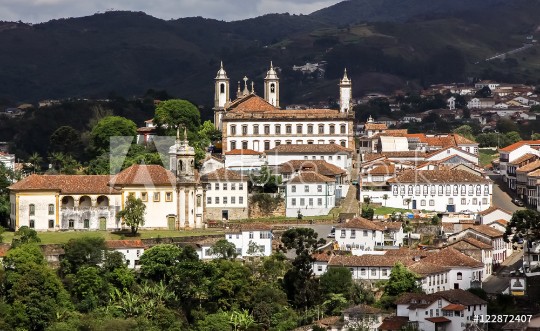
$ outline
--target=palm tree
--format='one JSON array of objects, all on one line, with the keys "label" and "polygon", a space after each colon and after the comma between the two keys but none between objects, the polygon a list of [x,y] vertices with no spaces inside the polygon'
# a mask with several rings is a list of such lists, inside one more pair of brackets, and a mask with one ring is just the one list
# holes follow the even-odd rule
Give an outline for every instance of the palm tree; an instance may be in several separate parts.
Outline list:
[{"label": "palm tree", "polygon": [[66,155],[60,152],[54,152],[49,156],[49,160],[52,165],[53,169],[58,171],[60,173],[63,166],[66,159]]},{"label": "palm tree", "polygon": [[407,198],[406,197],[405,202],[407,205],[407,209],[410,209],[409,206],[412,200],[413,199]]},{"label": "palm tree", "polygon": [[386,208],[386,202],[389,198],[388,194],[384,194],[382,197],[382,199],[384,200],[384,204]]},{"label": "palm tree", "polygon": [[32,164],[32,173],[34,173],[34,174],[41,169],[41,163],[43,162],[43,158],[36,152],[35,152],[29,157],[28,162]]}]

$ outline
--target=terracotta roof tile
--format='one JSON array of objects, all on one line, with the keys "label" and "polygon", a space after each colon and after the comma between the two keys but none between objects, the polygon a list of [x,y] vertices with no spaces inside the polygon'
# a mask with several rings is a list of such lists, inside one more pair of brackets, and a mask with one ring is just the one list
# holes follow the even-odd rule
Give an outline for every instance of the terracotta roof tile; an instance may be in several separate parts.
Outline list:
[{"label": "terracotta roof tile", "polygon": [[452,321],[447,318],[442,316],[438,317],[432,317],[426,318],[424,319],[433,323],[449,323]]},{"label": "terracotta roof tile", "polygon": [[240,223],[242,224],[237,224],[232,226],[228,229],[226,229],[225,233],[237,233],[240,231],[270,231],[272,230],[272,226],[262,223]]},{"label": "terracotta roof tile", "polygon": [[483,267],[483,263],[472,258],[466,255],[451,247],[441,249],[439,252],[428,256],[422,260],[424,262],[446,267],[467,267],[474,268]]},{"label": "terracotta roof tile", "polygon": [[324,160],[291,160],[287,162],[280,165],[278,169],[279,173],[291,173],[303,170],[304,171],[313,171],[318,173],[324,176],[334,176],[343,174],[347,171],[330,163]]},{"label": "terracotta roof tile", "polygon": [[247,181],[248,177],[247,176],[243,176],[241,173],[223,168],[221,168],[209,173],[201,176],[201,181],[205,182],[210,180],[227,181],[232,181],[230,180],[237,181]]},{"label": "terracotta roof tile", "polygon": [[115,186],[117,185],[121,186],[130,185],[161,185],[174,186],[176,182],[176,177],[172,172],[159,165],[143,165],[135,164],[124,170],[119,173],[111,179],[110,184]]},{"label": "terracotta roof tile", "polygon": [[487,302],[468,291],[460,289],[450,289],[452,290],[439,291],[431,294],[411,293],[405,293],[398,297],[395,302],[397,304],[410,304],[414,299],[418,302],[424,300],[429,303],[433,302],[440,298],[443,298],[453,304],[458,304],[466,306],[475,305],[487,304]]},{"label": "terracotta roof tile", "polygon": [[534,154],[530,153],[527,153],[522,156],[518,158],[511,162],[510,163],[510,164],[515,165],[520,165],[521,163],[535,159],[538,159],[538,156]]},{"label": "terracotta roof tile", "polygon": [[[477,157],[477,156],[469,152],[462,150],[461,149],[454,146],[448,146],[450,147],[443,148],[432,152],[426,155],[426,158],[429,158],[436,155],[446,151],[452,148],[456,149],[465,154],[468,155],[475,157]],[[441,162],[442,162],[447,160],[453,157],[457,157],[464,158],[458,154],[452,154],[447,157],[441,160],[438,161]]]},{"label": "terracotta roof tile", "polygon": [[500,220],[497,220],[489,224],[492,224],[496,223],[506,227],[508,225],[508,221],[503,219],[498,219]]},{"label": "terracotta roof tile", "polygon": [[274,111],[278,109],[268,102],[262,98],[254,94],[250,94],[235,100],[229,105],[228,104],[227,110],[232,111],[250,112],[255,111],[257,112]]},{"label": "terracotta roof tile", "polygon": [[317,254],[313,254],[312,257],[316,260],[314,261],[323,262],[329,262],[333,255],[324,253],[319,253]]},{"label": "terracotta roof tile", "polygon": [[[466,237],[459,240],[448,245],[449,246],[453,246],[460,245],[460,243],[467,243],[479,249],[483,249],[490,250],[493,248],[492,245],[483,242],[474,238],[468,237]],[[454,249],[459,250],[459,247]]]},{"label": "terracotta roof tile", "polygon": [[377,223],[361,217],[357,217],[353,219],[352,219],[347,222],[336,225],[336,229],[360,229],[384,231],[385,228]]},{"label": "terracotta roof tile", "polygon": [[403,327],[407,325],[409,321],[408,317],[398,316],[391,316],[386,318],[385,318],[382,323],[378,328],[380,330],[385,330],[398,331],[403,329]]},{"label": "terracotta roof tile", "polygon": [[540,145],[540,140],[522,140],[524,141],[520,141],[508,146],[501,149],[499,149],[499,151],[508,152],[514,151],[515,150],[522,146],[527,145]]},{"label": "terracotta roof tile", "polygon": [[369,314],[381,314],[383,311],[381,309],[373,307],[368,305],[362,304],[360,304],[343,310],[343,313],[355,316],[357,316]]},{"label": "terracotta roof tile", "polygon": [[350,153],[354,151],[349,148],[344,147],[338,144],[281,144],[271,149],[266,151],[267,155],[269,153],[283,154],[290,153],[298,153],[302,154],[309,153],[336,153],[345,152]]},{"label": "terracotta roof tile", "polygon": [[380,159],[386,159],[386,156],[381,154],[375,153],[367,153],[363,155],[363,162],[369,162]]},{"label": "terracotta roof tile", "polygon": [[463,170],[419,170],[421,171],[413,170],[405,170],[395,177],[387,181],[390,183],[426,183],[430,184],[443,183],[478,183],[487,184],[492,182],[490,180]]},{"label": "terracotta roof tile", "polygon": [[469,229],[485,235],[494,238],[501,237],[505,234],[504,233],[488,225],[483,224],[481,225],[475,225]]},{"label": "terracotta roof tile", "polygon": [[399,152],[387,152],[381,153],[379,154],[388,158],[407,158],[414,157],[419,159],[423,159],[425,158],[427,154],[423,152],[415,151],[403,151]]},{"label": "terracotta roof tile", "polygon": [[365,131],[370,130],[386,130],[388,127],[386,123],[366,123],[364,127],[364,129]]},{"label": "terracotta roof tile", "polygon": [[385,252],[385,255],[390,256],[404,256],[412,260],[415,258],[419,259],[428,256],[429,254],[433,254],[434,252],[422,250],[414,249],[410,249],[403,247],[402,247],[398,249],[389,250]]},{"label": "terracotta roof tile", "polygon": [[145,246],[142,241],[143,240],[108,240],[104,242],[109,249],[138,248],[145,248]]},{"label": "terracotta roof tile", "polygon": [[328,264],[330,266],[336,266],[359,267],[387,267],[392,268],[396,263],[400,262],[406,265],[411,263],[405,258],[400,256],[396,256],[374,255],[365,254],[365,255],[356,256],[352,255],[336,255],[331,258]]},{"label": "terracotta roof tile", "polygon": [[376,167],[370,171],[368,173],[372,175],[394,175],[396,170],[394,164],[389,164],[391,165],[381,165]]},{"label": "terracotta roof tile", "polygon": [[331,182],[335,182],[335,179],[325,176],[313,171],[304,171],[306,172],[301,172],[296,176],[290,180],[289,181],[288,183],[294,184],[295,183],[314,183]]},{"label": "terracotta roof tile", "polygon": [[528,173],[538,169],[540,169],[540,160],[537,160],[520,167],[515,171],[519,172],[523,172]]},{"label": "terracotta roof tile", "polygon": [[450,268],[423,261],[419,261],[409,266],[408,267],[409,270],[421,276],[429,275],[438,273],[442,273],[450,270]]},{"label": "terracotta roof tile", "polygon": [[511,215],[512,215],[512,213],[499,207],[495,206],[492,206],[487,209],[479,213],[481,216],[485,216],[489,214],[498,210],[508,214]]},{"label": "terracotta roof tile", "polygon": [[120,192],[108,186],[110,176],[106,175],[41,175],[33,174],[10,186],[9,189],[15,191],[28,191],[41,190],[58,191],[62,194],[116,194]]},{"label": "terracotta roof tile", "polygon": [[528,177],[540,177],[540,169],[536,169],[538,170],[533,171],[529,173],[528,172]]},{"label": "terracotta roof tile", "polygon": [[442,308],[442,310],[451,311],[462,311],[466,309],[467,308],[463,305],[459,304],[450,304]]},{"label": "terracotta roof tile", "polygon": [[234,149],[230,151],[225,153],[225,155],[258,155],[262,154],[262,153],[249,149]]}]

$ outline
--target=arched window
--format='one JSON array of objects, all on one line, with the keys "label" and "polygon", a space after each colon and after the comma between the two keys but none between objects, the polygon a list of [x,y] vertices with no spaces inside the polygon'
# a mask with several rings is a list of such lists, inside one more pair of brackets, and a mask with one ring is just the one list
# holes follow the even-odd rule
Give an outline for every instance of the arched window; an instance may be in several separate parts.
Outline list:
[{"label": "arched window", "polygon": [[270,91],[271,93],[275,93],[275,85],[273,82],[270,86]]},{"label": "arched window", "polygon": [[54,215],[54,204],[49,204],[48,207],[48,214],[50,215]]},{"label": "arched window", "polygon": [[346,132],[346,126],[347,125],[344,124],[340,125],[340,132],[341,134],[345,134]]},{"label": "arched window", "polygon": [[226,84],[222,83],[220,85],[220,92],[221,94],[225,93],[225,85]]},{"label": "arched window", "polygon": [[462,280],[462,274],[463,273],[459,272],[457,274],[457,280]]}]

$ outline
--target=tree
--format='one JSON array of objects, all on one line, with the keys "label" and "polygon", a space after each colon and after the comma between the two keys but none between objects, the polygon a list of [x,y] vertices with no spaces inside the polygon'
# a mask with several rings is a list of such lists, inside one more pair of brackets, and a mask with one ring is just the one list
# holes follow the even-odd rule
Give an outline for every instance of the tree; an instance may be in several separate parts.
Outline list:
[{"label": "tree", "polygon": [[161,244],[152,247],[144,252],[140,259],[141,269],[141,275],[145,278],[156,282],[162,280],[166,281],[170,280],[174,273],[174,267],[182,262],[193,262],[198,261],[198,257],[192,248],[188,247],[183,248],[183,249],[171,244]]},{"label": "tree", "polygon": [[483,88],[477,91],[476,90],[475,96],[481,98],[487,98],[491,96],[492,95],[492,91],[491,90],[488,86],[484,86]]},{"label": "tree", "polygon": [[370,207],[363,207],[361,213],[361,217],[365,218],[369,220],[373,220],[374,214],[374,209]]},{"label": "tree", "polygon": [[132,121],[123,117],[117,116],[106,116],[97,123],[92,129],[90,135],[92,146],[97,155],[105,151],[109,151],[110,142],[110,138],[114,136],[135,137],[137,128],[136,124]]},{"label": "tree", "polygon": [[178,128],[182,126],[186,127],[190,131],[195,131],[199,128],[200,122],[200,112],[193,104],[188,101],[179,99],[173,99],[161,102],[160,102],[156,108],[154,120],[154,124],[159,127],[163,126],[167,126],[167,132],[172,135],[176,130]]},{"label": "tree", "polygon": [[389,198],[389,195],[388,194],[384,194],[382,197],[382,199],[384,200],[384,204],[386,207],[386,202]]},{"label": "tree", "polygon": [[221,239],[211,246],[210,251],[209,253],[212,255],[216,255],[218,258],[223,259],[234,259],[237,257],[236,246],[232,243],[228,241],[225,239]]},{"label": "tree", "polygon": [[42,241],[41,240],[38,236],[37,232],[33,229],[32,229],[27,226],[21,226],[15,233],[13,238],[12,245],[13,248],[23,245],[33,243],[39,243]]},{"label": "tree", "polygon": [[520,132],[514,131],[510,131],[512,132],[507,132],[506,135],[505,135],[508,140],[509,144],[512,144],[521,141],[522,139],[519,133]]},{"label": "tree", "polygon": [[88,236],[69,240],[64,246],[64,256],[61,262],[61,269],[64,274],[76,273],[78,269],[84,266],[99,266],[103,261],[103,253],[107,250],[104,239],[102,237]]},{"label": "tree", "polygon": [[82,144],[79,132],[70,126],[61,126],[52,133],[49,139],[49,150],[52,152],[58,152],[73,156],[75,157],[79,155],[82,148]]},{"label": "tree", "polygon": [[41,165],[43,161],[43,158],[36,152],[35,152],[29,157],[28,162],[31,163],[32,173],[35,173],[40,171],[41,169]]},{"label": "tree", "polygon": [[512,217],[507,226],[504,236],[504,240],[507,242],[516,242],[520,240],[526,240],[530,242],[536,241],[540,239],[540,213],[534,210],[529,209],[525,210],[519,210],[515,212]]},{"label": "tree", "polygon": [[500,133],[505,133],[513,131],[519,131],[519,129],[516,123],[510,119],[508,118],[502,118],[497,121],[496,126],[497,131],[502,132]]},{"label": "tree", "polygon": [[69,275],[68,280],[71,286],[71,292],[77,304],[78,309],[82,312],[87,312],[96,309],[96,308],[106,304],[108,297],[109,287],[107,281],[102,276],[98,267],[90,266],[84,266],[79,268],[76,274]]},{"label": "tree", "polygon": [[353,281],[351,272],[348,268],[342,267],[332,267],[327,270],[319,279],[321,290],[327,298],[331,294],[341,294],[348,297],[353,284]]},{"label": "tree", "polygon": [[531,136],[531,140],[540,140],[540,133],[532,133]]},{"label": "tree", "polygon": [[463,125],[453,130],[454,133],[461,135],[461,136],[470,140],[475,141],[473,130],[471,126],[469,125]]},{"label": "tree", "polygon": [[130,227],[132,235],[136,235],[138,230],[139,226],[144,226],[145,222],[145,212],[146,206],[143,201],[139,198],[135,198],[133,195],[129,195],[127,200],[125,204],[125,208],[118,213],[117,215],[123,219],[123,223]]},{"label": "tree", "polygon": [[422,291],[417,282],[419,278],[416,274],[408,270],[402,263],[398,262],[394,266],[391,271],[390,277],[385,286],[384,293],[386,295],[395,297],[403,293],[416,292]]}]

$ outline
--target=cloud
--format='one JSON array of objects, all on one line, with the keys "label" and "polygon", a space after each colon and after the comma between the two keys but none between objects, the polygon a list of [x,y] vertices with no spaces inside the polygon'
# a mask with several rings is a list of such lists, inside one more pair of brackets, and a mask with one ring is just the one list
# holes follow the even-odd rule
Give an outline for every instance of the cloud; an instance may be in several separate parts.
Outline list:
[{"label": "cloud", "polygon": [[271,13],[309,14],[314,11],[331,5],[340,2],[340,0],[156,0],[152,1],[144,0],[88,0],[84,1],[78,0],[1,0],[0,5],[0,20],[9,21],[19,21],[33,23],[45,22],[52,19],[86,16],[109,10],[119,10],[142,11],[150,15],[163,19],[175,19],[183,17],[198,16],[229,21],[249,18]]}]

